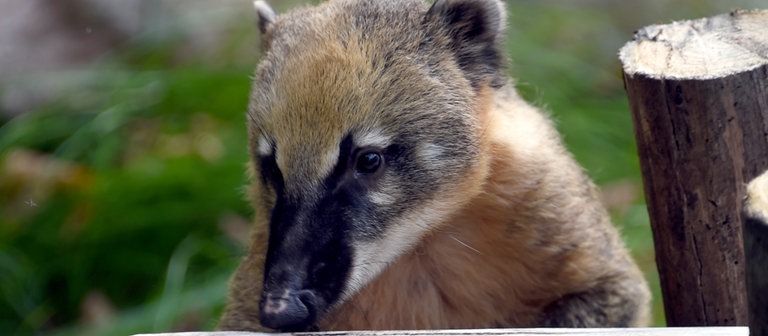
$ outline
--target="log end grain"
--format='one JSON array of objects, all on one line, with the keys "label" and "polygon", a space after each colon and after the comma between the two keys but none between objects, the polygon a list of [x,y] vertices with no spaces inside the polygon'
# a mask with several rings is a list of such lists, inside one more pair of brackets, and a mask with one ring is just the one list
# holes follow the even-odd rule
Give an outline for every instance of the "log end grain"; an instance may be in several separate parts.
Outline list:
[{"label": "log end grain", "polygon": [[637,31],[633,39],[620,49],[619,56],[623,65],[625,74],[631,76],[638,74],[657,79],[709,79],[722,77],[754,69],[768,63],[768,34],[765,29],[768,24],[768,10],[741,10],[702,19],[676,22],[670,24],[648,26]]}]

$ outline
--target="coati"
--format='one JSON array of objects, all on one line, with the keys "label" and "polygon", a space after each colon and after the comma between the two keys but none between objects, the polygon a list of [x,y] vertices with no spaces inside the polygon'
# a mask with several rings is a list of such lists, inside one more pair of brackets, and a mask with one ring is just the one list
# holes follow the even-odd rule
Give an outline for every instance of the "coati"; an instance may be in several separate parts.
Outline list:
[{"label": "coati", "polygon": [[250,248],[231,280],[229,300],[218,328],[228,330],[278,330],[282,331],[520,327],[622,327],[647,325],[649,316],[649,288],[600,202],[596,188],[565,148],[547,116],[521,99],[506,75],[502,46],[506,10],[501,0],[437,0],[430,5],[420,0],[333,0],[314,7],[301,8],[279,15],[264,2],[255,1],[264,50],[256,72],[247,115],[255,218]]}]

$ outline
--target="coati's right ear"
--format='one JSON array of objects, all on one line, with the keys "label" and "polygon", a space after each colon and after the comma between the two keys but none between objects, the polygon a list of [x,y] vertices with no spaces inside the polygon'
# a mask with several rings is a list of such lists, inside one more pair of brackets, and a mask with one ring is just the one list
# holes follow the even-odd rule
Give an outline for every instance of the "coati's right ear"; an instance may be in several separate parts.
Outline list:
[{"label": "coati's right ear", "polygon": [[267,30],[271,24],[273,24],[278,14],[269,4],[262,0],[254,0],[254,6],[257,12],[258,18],[258,25],[259,29],[262,34],[266,34]]}]

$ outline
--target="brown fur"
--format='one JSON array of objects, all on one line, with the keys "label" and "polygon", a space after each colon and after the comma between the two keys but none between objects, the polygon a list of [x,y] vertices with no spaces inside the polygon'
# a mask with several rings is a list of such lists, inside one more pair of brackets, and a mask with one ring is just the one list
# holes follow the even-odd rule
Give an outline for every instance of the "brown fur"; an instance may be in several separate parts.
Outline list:
[{"label": "brown fur", "polygon": [[[252,101],[251,136],[261,131],[278,137],[284,153],[279,159],[286,178],[307,179],[329,167],[322,157],[300,160],[291,155],[320,152],[340,141],[326,134],[340,134],[351,125],[382,123],[384,119],[357,112],[375,110],[376,103],[393,105],[402,109],[432,105],[429,100],[449,97],[466,106],[467,119],[475,123],[474,135],[477,156],[470,168],[423,206],[437,214],[431,228],[411,250],[406,251],[363,288],[328,313],[317,325],[323,330],[463,328],[556,326],[594,327],[607,326],[646,326],[649,318],[649,291],[640,271],[627,252],[600,201],[594,186],[563,146],[559,136],[546,116],[523,101],[509,83],[498,88],[492,85],[497,79],[485,79],[478,88],[472,88],[458,69],[448,66],[441,68],[443,93],[430,91],[435,85],[413,68],[400,68],[383,74],[382,65],[370,61],[387,53],[380,46],[397,44],[404,50],[413,50],[424,36],[412,32],[409,23],[423,19],[424,5],[405,10],[401,21],[371,33],[365,40],[350,36],[342,46],[336,38],[356,18],[339,14],[339,7],[347,6],[354,1],[336,1],[276,18],[301,21],[295,26],[286,25],[264,32],[274,55],[290,51],[300,56],[277,60],[265,58],[259,67],[262,77],[291,68],[271,88],[282,98],[266,107],[259,101]],[[231,281],[230,300],[218,328],[230,330],[262,330],[258,314],[268,233],[269,212],[275,199],[273,193],[254,179],[252,197],[256,212],[250,249]],[[416,211],[404,214],[400,222],[408,223],[410,216],[427,216]],[[254,97],[268,97],[267,89],[256,87]],[[305,111],[343,111],[337,114],[309,114]],[[439,111],[423,111],[429,117],[440,117]],[[442,63],[451,63],[452,55],[444,54]],[[438,45],[451,43],[435,36]],[[296,138],[297,130],[312,132]],[[463,92],[463,97],[452,97],[453,92]],[[382,125],[397,129],[407,125]],[[421,128],[429,133],[429,122]],[[252,136],[251,149],[257,146]],[[396,98],[405,95],[414,99]]]}]

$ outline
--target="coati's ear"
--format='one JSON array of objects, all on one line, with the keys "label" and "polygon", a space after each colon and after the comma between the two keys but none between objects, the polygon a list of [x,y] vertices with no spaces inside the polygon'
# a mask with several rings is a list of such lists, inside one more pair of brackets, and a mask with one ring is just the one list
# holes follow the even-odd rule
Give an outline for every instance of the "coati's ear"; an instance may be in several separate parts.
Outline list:
[{"label": "coati's ear", "polygon": [[455,54],[460,68],[465,71],[473,86],[478,87],[483,84],[499,87],[505,84],[503,72],[504,58],[501,48],[503,33],[506,27],[506,10],[501,0],[436,0],[426,14],[426,20],[440,25],[447,30],[451,43],[451,47]]},{"label": "coati's ear", "polygon": [[254,6],[257,12],[258,18],[258,26],[262,34],[266,34],[268,28],[276,19],[278,14],[269,4],[262,0],[254,0]]},{"label": "coati's ear", "polygon": [[274,23],[277,18],[278,14],[269,4],[262,0],[257,0],[253,2],[257,13],[258,27],[260,31],[260,47],[262,55],[268,50],[272,39],[272,34],[270,28]]}]

